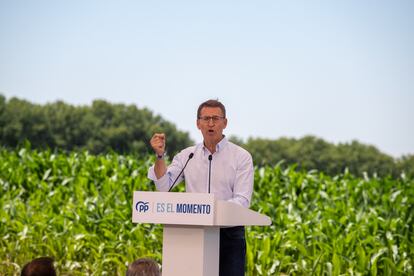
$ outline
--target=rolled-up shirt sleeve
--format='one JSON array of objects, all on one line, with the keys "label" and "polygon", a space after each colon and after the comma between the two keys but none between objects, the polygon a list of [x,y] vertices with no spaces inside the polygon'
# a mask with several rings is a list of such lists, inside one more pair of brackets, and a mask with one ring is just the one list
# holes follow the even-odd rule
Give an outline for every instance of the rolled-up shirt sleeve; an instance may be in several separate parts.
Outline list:
[{"label": "rolled-up shirt sleeve", "polygon": [[236,173],[236,177],[234,185],[233,196],[229,201],[238,204],[247,208],[249,208],[253,190],[254,174],[254,170],[252,158],[250,154],[246,152],[241,158],[240,156],[239,162]]},{"label": "rolled-up shirt sleeve", "polygon": [[[182,169],[182,154],[177,154],[174,158],[172,162],[168,167],[166,173],[160,178],[158,180],[155,174],[154,165],[149,168],[147,177],[152,180],[155,184],[158,191],[160,191],[164,192],[168,191],[176,178]],[[183,179],[183,175],[180,175],[179,179],[177,179],[176,185],[182,181]]]},{"label": "rolled-up shirt sleeve", "polygon": [[168,191],[169,189],[169,182],[168,171],[159,179],[158,180],[155,174],[154,165],[150,167],[148,171],[148,178],[152,180],[155,184],[158,191]]}]

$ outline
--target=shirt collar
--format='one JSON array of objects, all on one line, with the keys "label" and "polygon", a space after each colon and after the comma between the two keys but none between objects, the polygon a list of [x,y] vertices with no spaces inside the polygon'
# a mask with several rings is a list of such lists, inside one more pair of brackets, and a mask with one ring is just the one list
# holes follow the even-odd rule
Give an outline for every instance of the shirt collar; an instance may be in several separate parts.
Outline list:
[{"label": "shirt collar", "polygon": [[[220,152],[228,143],[228,139],[223,135],[223,137],[221,141],[216,145],[216,152]],[[202,148],[204,155],[209,154],[210,154],[209,150],[204,146],[204,143],[201,143],[200,145]]]}]

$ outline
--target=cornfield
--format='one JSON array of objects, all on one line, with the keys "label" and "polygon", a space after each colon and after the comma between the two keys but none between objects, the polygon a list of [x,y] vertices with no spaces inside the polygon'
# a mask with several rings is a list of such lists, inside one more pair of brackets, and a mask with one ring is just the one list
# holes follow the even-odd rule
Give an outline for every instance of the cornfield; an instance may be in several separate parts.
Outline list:
[{"label": "cornfield", "polygon": [[[150,257],[161,263],[162,251],[162,229],[161,225],[137,224],[131,223],[132,192],[136,190],[154,190],[154,186],[147,178],[147,170],[154,160],[150,157],[129,156],[114,154],[92,155],[87,152],[57,153],[49,150],[40,151],[23,148],[14,150],[0,149],[0,275],[19,275],[23,265],[35,257],[50,256],[54,258],[59,275],[124,275],[128,264],[140,257]],[[271,217],[273,224],[269,227],[247,227],[247,275],[414,275],[414,180],[402,176],[398,178],[380,178],[373,176],[356,177],[347,173],[331,177],[315,171],[299,172],[292,166],[285,169],[278,165],[274,167],[255,168],[255,188],[251,208]]]}]

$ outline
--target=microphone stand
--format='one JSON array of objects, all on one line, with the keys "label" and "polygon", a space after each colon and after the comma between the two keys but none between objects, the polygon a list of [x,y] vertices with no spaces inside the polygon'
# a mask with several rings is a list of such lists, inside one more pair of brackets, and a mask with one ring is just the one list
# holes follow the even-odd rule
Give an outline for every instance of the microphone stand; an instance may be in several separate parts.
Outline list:
[{"label": "microphone stand", "polygon": [[178,179],[180,177],[187,165],[190,160],[194,155],[194,153],[190,153],[186,162],[183,168],[180,172],[178,176],[176,178],[171,186],[168,191],[169,193],[172,190]]},{"label": "microphone stand", "polygon": [[209,172],[208,187],[208,193],[210,193],[210,189],[211,175],[211,167],[212,155],[210,154],[208,158],[209,162]]}]

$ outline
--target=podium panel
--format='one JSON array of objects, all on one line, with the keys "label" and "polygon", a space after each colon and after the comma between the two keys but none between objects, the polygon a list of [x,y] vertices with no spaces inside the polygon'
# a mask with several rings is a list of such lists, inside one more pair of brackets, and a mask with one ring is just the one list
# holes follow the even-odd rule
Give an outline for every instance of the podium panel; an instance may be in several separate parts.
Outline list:
[{"label": "podium panel", "polygon": [[214,194],[196,193],[140,192],[136,191],[133,196],[132,217],[132,223],[156,223],[164,225],[163,234],[162,276],[219,276],[219,254],[220,226],[267,225],[271,224],[270,218],[234,203],[215,199]]},{"label": "podium panel", "polygon": [[[219,275],[219,227],[202,227],[186,226],[164,225],[163,236],[163,260],[162,269],[163,275],[189,275]],[[180,260],[176,261],[178,257]]]}]

